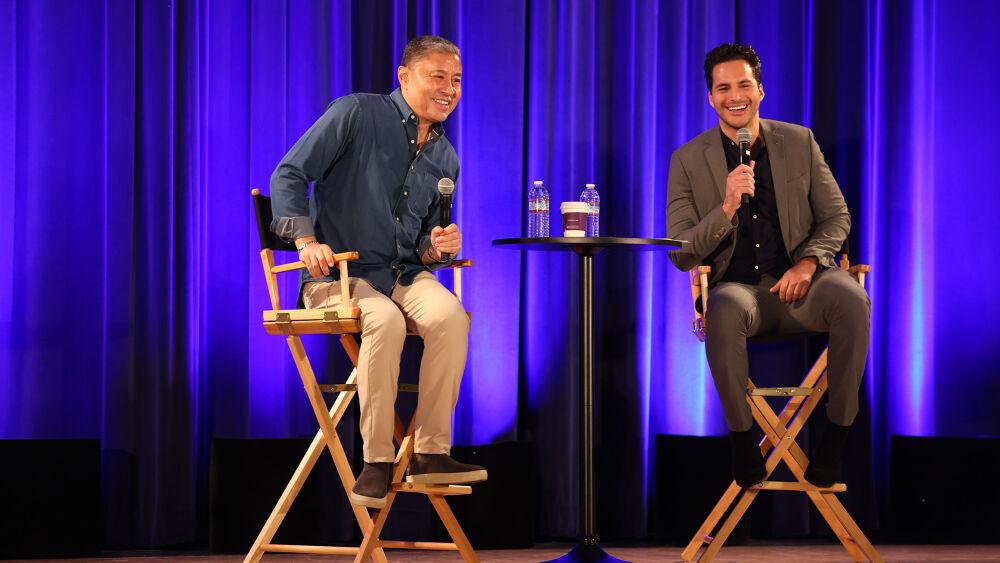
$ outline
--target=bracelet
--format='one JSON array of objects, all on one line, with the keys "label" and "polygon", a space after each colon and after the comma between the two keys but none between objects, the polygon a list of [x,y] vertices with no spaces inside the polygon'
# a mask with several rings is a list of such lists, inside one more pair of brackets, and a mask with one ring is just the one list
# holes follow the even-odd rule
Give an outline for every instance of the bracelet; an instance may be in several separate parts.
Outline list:
[{"label": "bracelet", "polygon": [[312,244],[314,244],[318,242],[317,240],[312,240],[304,243],[300,246],[297,246],[296,249],[299,253],[300,252],[305,249]]}]

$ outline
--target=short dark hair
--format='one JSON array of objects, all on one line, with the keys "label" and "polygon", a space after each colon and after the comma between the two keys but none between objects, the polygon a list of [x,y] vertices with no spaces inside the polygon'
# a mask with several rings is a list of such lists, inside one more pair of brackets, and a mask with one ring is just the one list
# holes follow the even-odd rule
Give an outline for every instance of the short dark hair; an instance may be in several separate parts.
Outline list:
[{"label": "short dark hair", "polygon": [[403,51],[401,66],[408,66],[432,52],[442,52],[455,54],[460,56],[460,52],[457,46],[449,40],[438,36],[430,35],[424,35],[415,37],[408,42]]},{"label": "short dark hair", "polygon": [[729,43],[723,43],[710,50],[706,55],[704,63],[704,71],[707,88],[711,92],[713,85],[713,79],[712,72],[715,66],[727,62],[737,60],[744,60],[750,67],[753,75],[759,86],[761,83],[761,62],[759,57],[752,46]]}]

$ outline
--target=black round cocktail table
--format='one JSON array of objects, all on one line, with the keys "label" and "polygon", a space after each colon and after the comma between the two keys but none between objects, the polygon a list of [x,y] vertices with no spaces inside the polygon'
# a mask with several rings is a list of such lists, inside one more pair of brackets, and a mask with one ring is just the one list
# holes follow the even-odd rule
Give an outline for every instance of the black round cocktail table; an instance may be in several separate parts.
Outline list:
[{"label": "black round cocktail table", "polygon": [[505,238],[492,241],[493,246],[536,251],[575,251],[580,257],[580,310],[581,390],[580,459],[581,485],[580,489],[581,517],[578,543],[572,550],[556,561],[604,562],[620,561],[603,551],[598,544],[595,522],[593,468],[593,256],[605,249],[628,251],[666,251],[680,246],[682,241],[658,238],[604,237],[549,237],[545,238]]}]

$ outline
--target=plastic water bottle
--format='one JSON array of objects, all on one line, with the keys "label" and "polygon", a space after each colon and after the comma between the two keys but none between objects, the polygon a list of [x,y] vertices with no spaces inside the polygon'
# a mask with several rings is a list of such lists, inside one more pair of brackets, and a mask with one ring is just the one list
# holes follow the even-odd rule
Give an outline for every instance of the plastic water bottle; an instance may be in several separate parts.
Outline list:
[{"label": "plastic water bottle", "polygon": [[539,222],[540,226],[539,237],[550,237],[550,203],[549,192],[541,181],[537,181],[536,184],[539,190]]},{"label": "plastic water bottle", "polygon": [[600,197],[595,187],[595,184],[587,184],[579,198],[581,202],[585,202],[591,207],[587,218],[586,233],[587,237],[600,237],[599,221],[600,211]]},{"label": "plastic water bottle", "polygon": [[528,226],[528,237],[549,237],[549,198],[548,191],[544,186],[542,181],[534,181],[532,186],[529,191]]}]

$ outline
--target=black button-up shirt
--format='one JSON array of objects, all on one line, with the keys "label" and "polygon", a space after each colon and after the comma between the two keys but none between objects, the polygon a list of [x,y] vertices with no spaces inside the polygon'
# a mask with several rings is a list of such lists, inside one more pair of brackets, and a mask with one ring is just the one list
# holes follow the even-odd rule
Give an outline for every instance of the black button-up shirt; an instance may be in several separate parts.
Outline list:
[{"label": "black button-up shirt", "polygon": [[[750,150],[750,158],[754,161],[755,195],[750,198],[749,205],[741,205],[737,212],[738,225],[735,231],[735,248],[730,264],[721,281],[736,282],[755,285],[759,283],[763,274],[767,273],[778,279],[792,266],[782,239],[770,165],[765,138],[761,134]],[[729,173],[740,164],[738,145],[721,133]]]},{"label": "black button-up shirt", "polygon": [[[438,123],[432,127],[429,141],[418,151],[417,119],[397,88],[390,95],[352,94],[335,100],[283,158],[272,175],[270,185],[273,216],[272,231],[286,240],[312,235],[338,252],[358,250],[360,259],[349,263],[350,275],[365,278],[380,292],[389,295],[396,281],[408,286],[418,273],[430,269],[420,261],[429,244],[429,233],[439,222],[438,180],[445,177],[457,180],[459,166],[457,154]],[[331,281],[339,278],[334,270],[329,277],[313,278],[303,269],[301,281]],[[310,181],[314,184],[311,197],[306,198]]]}]

